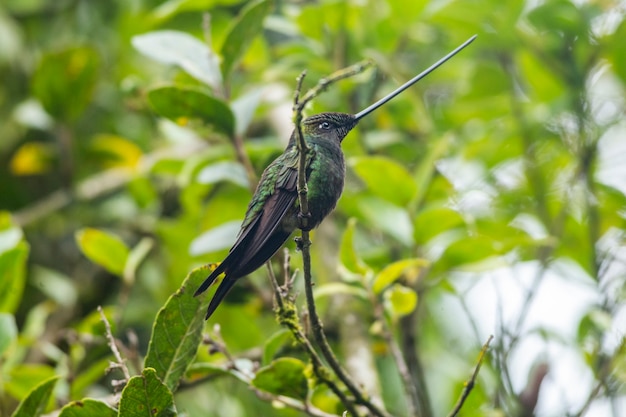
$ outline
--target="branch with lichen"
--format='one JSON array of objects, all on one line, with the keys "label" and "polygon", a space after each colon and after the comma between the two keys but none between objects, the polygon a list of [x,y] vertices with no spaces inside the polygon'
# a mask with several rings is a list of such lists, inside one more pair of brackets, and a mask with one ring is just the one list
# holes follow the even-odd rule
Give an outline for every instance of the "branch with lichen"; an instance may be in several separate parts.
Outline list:
[{"label": "branch with lichen", "polygon": [[306,159],[308,148],[301,129],[302,112],[307,103],[312,100],[336,81],[358,74],[370,65],[367,61],[347,68],[340,70],[321,80],[300,99],[303,80],[306,73],[304,72],[298,77],[293,106],[296,141],[300,155],[298,169],[298,195],[300,207],[301,229],[301,237],[298,246],[302,253],[305,294],[309,321],[314,338],[324,358],[337,377],[354,397],[354,402],[367,408],[370,414],[379,417],[386,416],[386,413],[373,403],[361,390],[356,383],[340,364],[330,346],[324,332],[323,327],[315,306],[313,291],[313,284],[311,272],[310,241],[308,227],[309,210],[308,206],[306,176]]}]

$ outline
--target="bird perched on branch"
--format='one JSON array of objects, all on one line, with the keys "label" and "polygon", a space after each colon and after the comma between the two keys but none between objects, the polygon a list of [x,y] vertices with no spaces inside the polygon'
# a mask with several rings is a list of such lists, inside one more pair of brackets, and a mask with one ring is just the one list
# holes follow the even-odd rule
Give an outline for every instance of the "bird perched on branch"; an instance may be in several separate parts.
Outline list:
[{"label": "bird perched on branch", "polygon": [[250,203],[235,243],[226,257],[198,288],[194,295],[199,295],[208,289],[222,272],[225,276],[207,308],[206,319],[210,317],[238,279],[249,274],[269,260],[297,228],[308,230],[315,228],[334,209],[343,189],[345,172],[345,163],[341,145],[342,141],[361,119],[396,96],[431,72],[473,41],[474,36],[424,71],[394,91],[355,115],[344,113],[322,113],[303,119],[300,129],[307,146],[305,167],[309,213],[301,214],[298,197],[298,165],[301,158],[295,130],[292,134],[286,150],[265,169]]}]

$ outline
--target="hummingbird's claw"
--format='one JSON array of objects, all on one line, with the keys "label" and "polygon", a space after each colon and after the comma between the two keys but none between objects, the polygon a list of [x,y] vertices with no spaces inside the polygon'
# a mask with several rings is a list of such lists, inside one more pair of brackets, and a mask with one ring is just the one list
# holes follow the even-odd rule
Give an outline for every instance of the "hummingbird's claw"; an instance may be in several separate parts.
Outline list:
[{"label": "hummingbird's claw", "polygon": [[298,228],[305,231],[309,231],[313,228],[310,224],[309,226],[309,221],[311,217],[311,213],[306,213],[298,212],[297,219],[298,217]]}]

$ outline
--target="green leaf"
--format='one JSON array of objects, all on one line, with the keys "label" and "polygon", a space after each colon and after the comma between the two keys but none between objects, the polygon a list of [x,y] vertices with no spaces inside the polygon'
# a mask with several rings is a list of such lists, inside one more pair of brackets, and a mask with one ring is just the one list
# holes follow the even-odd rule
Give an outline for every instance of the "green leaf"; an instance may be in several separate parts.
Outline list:
[{"label": "green leaf", "polygon": [[412,289],[398,284],[394,284],[384,292],[384,304],[386,308],[395,319],[409,314],[417,307],[418,297],[417,293]]},{"label": "green leaf", "polygon": [[16,340],[18,332],[16,323],[15,318],[12,314],[0,313],[0,358],[13,342]]},{"label": "green leaf", "polygon": [[401,165],[397,162],[386,157],[378,156],[368,156],[366,157],[358,157],[350,159],[350,165],[371,191],[378,196],[399,206],[403,207],[407,205],[415,195],[417,188],[415,181],[409,172]]},{"label": "green leaf", "polygon": [[393,283],[403,276],[407,276],[411,279],[416,279],[422,269],[429,265],[428,260],[417,258],[411,258],[398,261],[390,264],[377,274],[372,283],[372,290],[377,294],[381,293],[385,288]]},{"label": "green leaf", "polygon": [[170,297],[158,313],[152,329],[152,333],[144,366],[153,368],[158,376],[170,390],[175,391],[181,377],[194,358],[201,339],[204,322],[204,313],[209,301],[208,297],[193,297],[194,292],[211,272],[210,267],[202,266],[191,271],[185,279],[177,292]]},{"label": "green leaf", "polygon": [[21,240],[15,247],[0,254],[0,312],[6,312],[11,313],[15,312],[21,301],[26,278],[25,274],[26,268],[26,263],[29,252],[29,245]]},{"label": "green leaf", "polygon": [[230,27],[227,35],[221,49],[221,53],[223,57],[222,68],[223,79],[228,78],[233,68],[248,48],[254,39],[261,31],[263,27],[263,20],[272,8],[272,2],[268,0],[260,0],[251,3],[246,6]]},{"label": "green leaf", "polygon": [[122,275],[129,253],[129,249],[120,238],[109,233],[93,228],[85,228],[76,232],[76,240],[83,254],[93,262],[101,266],[110,272],[117,275]]},{"label": "green leaf", "polygon": [[356,219],[350,218],[348,222],[347,226],[342,237],[339,256],[341,264],[350,272],[362,275],[366,275],[370,270],[363,260],[358,255],[354,247],[354,235],[356,227]]},{"label": "green leaf", "polygon": [[466,265],[481,261],[491,256],[497,255],[501,252],[496,249],[495,241],[491,238],[486,236],[470,236],[451,243],[445,251],[439,263],[448,267]]},{"label": "green leaf", "polygon": [[442,233],[464,225],[464,220],[458,212],[452,209],[445,207],[431,207],[420,211],[414,219],[414,238],[417,243],[424,244],[434,237]]},{"label": "green leaf", "polygon": [[267,366],[260,369],[253,380],[252,385],[260,389],[276,395],[283,395],[303,400],[307,399],[308,393],[308,380],[306,376],[306,365],[300,360],[293,358],[279,358]]},{"label": "green leaf", "polygon": [[118,415],[118,412],[102,401],[87,398],[82,400],[72,402],[63,407],[58,417],[92,417],[96,416],[101,417],[114,417]]},{"label": "green leaf", "polygon": [[162,30],[134,36],[131,41],[133,46],[141,53],[159,62],[176,65],[193,77],[205,83],[213,89],[219,90],[223,88],[218,56],[212,51],[208,45],[187,33],[171,30]]},{"label": "green leaf", "polygon": [[55,384],[59,378],[57,375],[44,381],[35,387],[21,403],[12,415],[12,417],[36,417],[40,415],[46,410],[52,395]]},{"label": "green leaf", "polygon": [[365,301],[370,300],[367,290],[357,284],[352,285],[342,282],[332,282],[330,283],[324,284],[317,286],[315,291],[314,296],[316,300],[322,297],[338,295],[347,295],[355,297]]},{"label": "green leaf", "polygon": [[241,220],[236,220],[222,224],[203,233],[197,237],[190,243],[189,252],[192,256],[196,256],[229,248],[236,239],[241,227]]},{"label": "green leaf", "polygon": [[413,225],[406,210],[395,205],[387,201],[374,196],[359,197],[358,208],[364,218],[373,226],[378,228],[408,247],[412,247],[414,243],[413,240]]},{"label": "green leaf", "polygon": [[201,184],[213,184],[222,181],[228,181],[245,188],[249,188],[249,181],[244,167],[239,163],[231,161],[218,161],[201,169],[197,176],[197,182]]},{"label": "green leaf", "polygon": [[288,342],[292,341],[291,331],[286,329],[282,329],[272,335],[267,341],[264,346],[262,360],[262,364],[267,364],[271,362],[278,351],[282,347]]},{"label": "green leaf", "polygon": [[231,137],[234,132],[235,122],[233,114],[228,105],[223,101],[211,96],[200,90],[191,88],[185,88],[173,86],[168,86],[153,89],[148,92],[148,100],[153,109],[160,115],[176,122],[186,118],[197,119],[212,126],[217,130]]},{"label": "green leaf", "polygon": [[262,89],[255,89],[239,97],[231,103],[231,109],[235,116],[236,124],[235,134],[239,135],[243,135],[246,131],[252,120],[255,112],[259,104],[263,91]]},{"label": "green leaf", "polygon": [[156,371],[152,368],[145,368],[141,375],[132,377],[122,392],[119,408],[119,416],[128,417],[163,417],[176,416],[176,410],[174,405],[172,392],[158,379]]},{"label": "green leaf", "polygon": [[78,47],[44,55],[32,78],[32,87],[33,93],[41,103],[46,111],[55,118],[65,122],[72,122],[78,118],[91,101],[97,80],[100,64],[99,56],[95,50],[89,47]]}]

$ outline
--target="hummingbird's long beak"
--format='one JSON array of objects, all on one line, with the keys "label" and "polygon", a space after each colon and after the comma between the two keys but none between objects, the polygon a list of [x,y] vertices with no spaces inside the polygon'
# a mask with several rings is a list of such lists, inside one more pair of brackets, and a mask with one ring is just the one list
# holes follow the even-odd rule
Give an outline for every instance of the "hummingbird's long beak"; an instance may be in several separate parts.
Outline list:
[{"label": "hummingbird's long beak", "polygon": [[392,92],[358,113],[354,115],[355,121],[359,120],[381,106],[386,103],[433,71],[474,41],[477,36],[476,34],[435,63],[425,70]]}]

